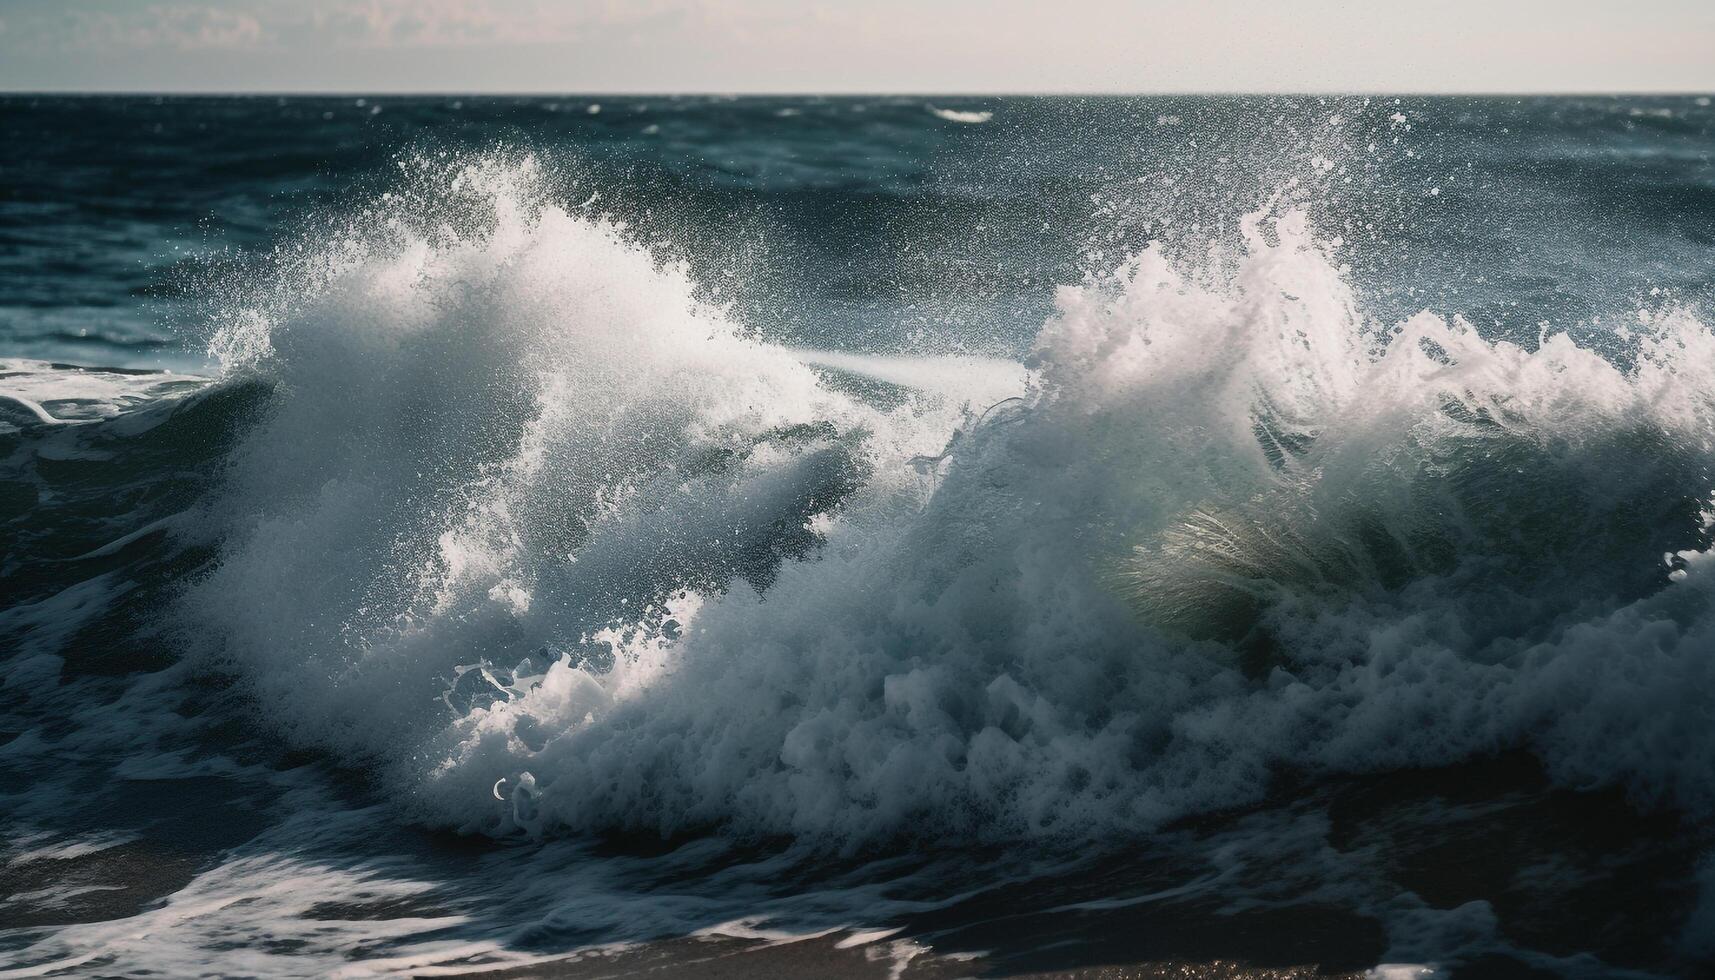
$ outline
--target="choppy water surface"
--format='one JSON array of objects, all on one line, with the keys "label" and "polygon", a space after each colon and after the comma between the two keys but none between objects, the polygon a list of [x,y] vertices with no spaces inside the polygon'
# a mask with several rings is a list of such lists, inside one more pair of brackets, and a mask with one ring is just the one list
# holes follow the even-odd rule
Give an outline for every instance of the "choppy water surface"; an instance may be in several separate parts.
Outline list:
[{"label": "choppy water surface", "polygon": [[501,969],[575,977],[655,971],[946,977],[1095,969],[1238,975],[1698,976],[1715,955],[1715,163],[1715,111],[1706,99],[130,99],[0,98],[0,823],[0,976],[442,974]]}]

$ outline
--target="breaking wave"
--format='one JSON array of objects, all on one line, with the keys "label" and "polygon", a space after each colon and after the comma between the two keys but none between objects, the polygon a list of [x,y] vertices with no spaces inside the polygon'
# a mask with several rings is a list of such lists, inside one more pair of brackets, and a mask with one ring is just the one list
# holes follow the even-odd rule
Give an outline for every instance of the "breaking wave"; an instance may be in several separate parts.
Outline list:
[{"label": "breaking wave", "polygon": [[1686,310],[1648,309],[1598,351],[1546,332],[1535,350],[1485,339],[1469,323],[1425,313],[1391,326],[1367,317],[1335,244],[1319,240],[1303,213],[1274,203],[1247,217],[1229,254],[1189,263],[1156,246],[1060,292],[1026,365],[820,355],[761,340],[614,220],[557,205],[528,167],[484,162],[459,171],[442,200],[383,206],[287,275],[291,289],[230,314],[214,344],[229,380],[272,389],[198,518],[219,556],[179,604],[184,632],[240,678],[269,724],[291,740],[373,768],[422,821],[493,834],[617,828],[791,835],[845,849],[893,837],[964,840],[1137,834],[1187,814],[1256,802],[1280,776],[1430,766],[1523,746],[1566,786],[1608,785],[1703,816],[1713,811],[1715,580],[1709,537],[1715,456],[1715,335]]}]

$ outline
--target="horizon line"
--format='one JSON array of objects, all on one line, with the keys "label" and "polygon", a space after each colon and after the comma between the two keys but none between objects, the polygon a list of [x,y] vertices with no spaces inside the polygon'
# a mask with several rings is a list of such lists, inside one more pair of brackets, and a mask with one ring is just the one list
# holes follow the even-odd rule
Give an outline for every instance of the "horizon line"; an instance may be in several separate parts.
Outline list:
[{"label": "horizon line", "polygon": [[1194,97],[1446,98],[1575,97],[1593,98],[1654,97],[1715,97],[1715,89],[1596,89],[1442,90],[1284,89],[1044,90],[1030,91],[968,90],[918,91],[894,90],[674,90],[528,89],[506,90],[402,89],[247,89],[7,88],[0,85],[0,96],[163,97],[394,97],[522,98],[526,97],[683,98],[1129,98]]}]

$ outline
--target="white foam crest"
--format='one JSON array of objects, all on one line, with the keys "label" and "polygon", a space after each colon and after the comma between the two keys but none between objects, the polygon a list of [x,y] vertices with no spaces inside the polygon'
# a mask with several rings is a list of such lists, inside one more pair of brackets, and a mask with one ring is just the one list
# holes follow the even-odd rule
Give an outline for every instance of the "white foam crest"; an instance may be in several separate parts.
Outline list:
[{"label": "white foam crest", "polygon": [[[0,358],[0,433],[16,431],[21,425],[70,426],[117,417],[129,412],[144,420],[143,428],[165,416],[161,411],[133,412],[136,408],[182,397],[205,383],[203,378],[166,371],[140,371],[76,367],[26,359]],[[134,432],[140,428],[120,426],[117,431]]]},{"label": "white foam crest", "polygon": [[1281,768],[1336,772],[1447,763],[1507,746],[1530,746],[1569,785],[1615,784],[1707,814],[1715,805],[1707,759],[1715,571],[1697,512],[1709,499],[1714,339],[1691,314],[1667,310],[1605,357],[1556,335],[1529,351],[1428,313],[1391,328],[1367,321],[1334,253],[1297,213],[1250,215],[1242,253],[1191,269],[1150,248],[1110,275],[1062,290],[1033,356],[1043,386],[1032,402],[970,421],[929,497],[903,460],[937,450],[960,417],[945,397],[884,414],[824,387],[798,354],[758,342],[697,301],[690,281],[601,221],[525,204],[508,188],[484,234],[357,251],[315,297],[265,332],[280,402],[234,466],[226,560],[192,600],[285,729],[309,741],[381,761],[429,820],[493,833],[627,827],[788,832],[840,846],[889,837],[1133,834],[1190,812],[1255,801]]},{"label": "white foam crest", "polygon": [[1025,393],[1032,385],[1030,373],[1017,361],[1004,358],[972,355],[912,356],[888,356],[825,350],[799,350],[799,355],[806,364],[832,369],[915,390],[939,393],[961,403],[987,405]]},{"label": "white foam crest", "polygon": [[946,121],[969,125],[975,125],[987,123],[993,118],[993,111],[962,110],[942,108],[928,104],[927,109],[933,115]]},{"label": "white foam crest", "polygon": [[605,630],[632,625],[658,629],[669,612],[738,575],[762,580],[782,558],[814,544],[817,520],[865,477],[875,492],[916,495],[919,482],[902,460],[940,445],[961,406],[929,395],[887,414],[828,390],[794,352],[758,340],[699,298],[688,272],[635,242],[621,224],[556,205],[529,164],[480,161],[426,181],[286,271],[298,280],[274,301],[235,311],[212,345],[233,375],[263,374],[276,388],[270,411],[234,457],[222,502],[207,516],[227,533],[220,566],[189,594],[186,611],[253,688],[272,720],[303,741],[415,767],[408,750],[444,727],[447,704],[469,711],[471,695],[491,663],[523,671],[606,649]]}]

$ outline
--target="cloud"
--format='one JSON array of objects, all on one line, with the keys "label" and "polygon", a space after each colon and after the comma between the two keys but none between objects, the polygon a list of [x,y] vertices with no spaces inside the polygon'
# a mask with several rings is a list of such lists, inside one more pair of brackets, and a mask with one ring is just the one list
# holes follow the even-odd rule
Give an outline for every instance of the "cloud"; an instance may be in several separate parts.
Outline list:
[{"label": "cloud", "polygon": [[560,91],[569,86],[613,90],[1032,91],[1159,90],[1478,90],[1707,89],[1712,65],[1706,55],[1715,20],[1709,0],[1639,0],[1624,9],[1594,0],[1448,0],[1448,15],[1427,20],[1390,5],[1321,0],[1270,6],[1247,0],[1208,0],[1192,5],[1159,0],[1075,0],[1047,6],[1038,0],[467,0],[0,0],[0,86],[19,88],[323,89]]},{"label": "cloud", "polygon": [[561,42],[576,39],[587,25],[603,22],[601,4],[560,4],[541,2],[497,2],[493,0],[358,0],[354,2],[311,4],[302,22],[335,45],[407,47],[461,47]]},{"label": "cloud", "polygon": [[166,48],[182,50],[220,49],[238,49],[256,46],[264,37],[263,23],[254,14],[207,5],[156,4],[128,14],[106,11],[73,11],[66,46],[73,49],[100,50],[115,48]]},{"label": "cloud", "polygon": [[38,6],[30,20],[30,34],[48,47],[82,51],[129,49],[207,50],[299,46],[377,48],[463,48],[562,43],[646,24],[685,5],[668,0],[597,0],[572,4],[547,0],[305,0],[287,5],[261,0],[230,0],[224,3],[153,3],[129,9],[73,3],[56,9]]}]

